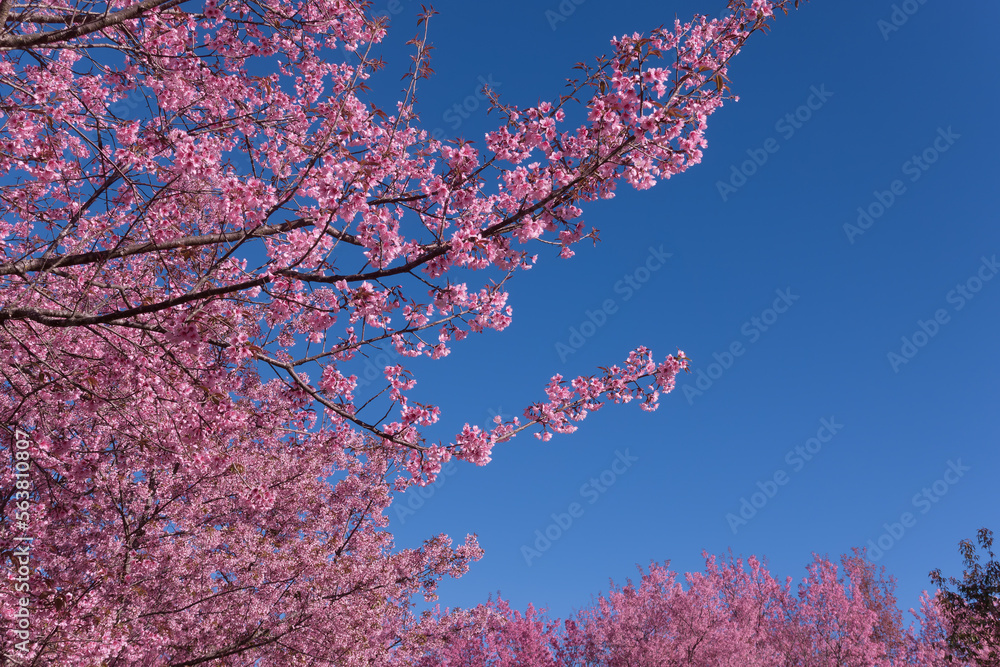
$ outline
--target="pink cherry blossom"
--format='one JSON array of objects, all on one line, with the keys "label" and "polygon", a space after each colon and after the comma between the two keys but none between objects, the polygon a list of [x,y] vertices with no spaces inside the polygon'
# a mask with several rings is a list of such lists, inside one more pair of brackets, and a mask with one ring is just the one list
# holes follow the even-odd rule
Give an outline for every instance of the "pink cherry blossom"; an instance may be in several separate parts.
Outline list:
[{"label": "pink cherry blossom", "polygon": [[[416,358],[441,359],[470,334],[508,328],[514,315],[505,284],[540,261],[572,256],[575,244],[597,236],[581,219],[587,202],[614,197],[621,183],[645,190],[701,161],[708,118],[729,96],[726,77],[729,60],[790,1],[732,0],[725,19],[702,18],[612,40],[610,56],[580,71],[575,94],[522,109],[491,96],[496,128],[477,145],[442,143],[423,130],[414,110],[417,87],[429,74],[431,10],[423,12],[404,92],[394,105],[381,109],[368,89],[387,24],[371,14],[371,3],[351,0],[211,0],[198,9],[172,0],[22,5],[0,3],[0,354],[2,423],[31,436],[28,478],[0,467],[0,487],[9,497],[30,481],[32,643],[18,661],[40,665],[383,665],[422,659],[453,635],[505,644],[536,665],[561,658],[538,611],[510,612],[500,605],[437,617],[415,613],[415,600],[433,600],[441,578],[461,576],[482,554],[475,537],[429,536],[419,548],[397,547],[386,511],[401,490],[433,481],[450,458],[483,466],[507,440],[526,430],[543,439],[574,431],[586,415],[611,403],[636,403],[653,411],[689,364],[683,353],[660,357],[642,347],[591,376],[553,377],[521,415],[484,430],[417,398]],[[674,614],[687,614],[698,632],[746,643],[746,629],[709,601],[722,574],[692,581],[694,593],[680,593],[666,574],[655,569],[638,589],[616,591],[598,612],[576,621],[596,655],[650,656],[696,650],[690,643],[635,645],[646,611],[635,610],[619,624],[606,616],[636,595]],[[808,617],[812,634],[785,633],[797,647],[832,638],[831,623],[859,623],[846,602]],[[15,646],[13,569],[5,567],[3,651]],[[371,385],[360,386],[355,364],[386,351],[393,355]],[[20,534],[13,504],[6,504],[0,526],[4,546]],[[425,429],[441,421],[452,425],[453,438],[429,442]],[[832,574],[818,565],[811,588],[833,587]],[[754,649],[763,661],[782,648],[765,643]],[[851,646],[843,652],[866,659],[868,648]],[[699,660],[723,660],[723,648]]]}]

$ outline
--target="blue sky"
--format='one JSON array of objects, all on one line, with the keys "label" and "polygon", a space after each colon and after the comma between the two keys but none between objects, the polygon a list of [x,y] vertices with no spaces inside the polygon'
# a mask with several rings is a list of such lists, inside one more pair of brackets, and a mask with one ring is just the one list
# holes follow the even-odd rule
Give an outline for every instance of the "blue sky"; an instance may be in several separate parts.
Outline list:
[{"label": "blue sky", "polygon": [[[651,561],[669,561],[676,571],[699,570],[703,552],[765,556],[774,575],[801,577],[813,552],[834,557],[871,541],[882,548],[877,562],[897,577],[901,606],[914,607],[933,567],[961,575],[957,544],[983,526],[1000,529],[996,335],[1000,304],[997,172],[995,27],[1000,8],[986,3],[960,10],[941,0],[852,3],[814,1],[777,20],[771,33],[756,35],[730,69],[733,90],[742,98],[711,117],[704,163],[646,193],[622,187],[616,198],[586,207],[584,220],[601,231],[602,242],[567,261],[540,247],[540,265],[511,282],[512,326],[458,343],[449,358],[419,368],[417,400],[432,400],[443,407],[441,438],[457,432],[465,421],[485,425],[494,413],[509,417],[543,396],[542,387],[555,372],[572,377],[620,361],[637,345],[649,345],[659,358],[682,348],[695,364],[653,415],[632,406],[610,406],[586,419],[577,433],[544,443],[526,436],[497,447],[488,467],[459,464],[435,486],[407,492],[390,513],[400,546],[414,546],[430,535],[477,533],[487,555],[463,578],[441,585],[442,606],[470,606],[498,591],[519,608],[531,601],[562,617]],[[506,103],[526,106],[559,95],[573,65],[608,51],[608,38],[722,10],[721,1],[562,2],[511,1],[501,4],[440,0],[431,27],[436,76],[421,85],[423,126],[480,141],[493,120],[474,99],[483,79],[491,81]],[[402,43],[416,32],[416,1],[375,4],[392,15],[393,30],[384,48],[389,95],[408,63]]]}]

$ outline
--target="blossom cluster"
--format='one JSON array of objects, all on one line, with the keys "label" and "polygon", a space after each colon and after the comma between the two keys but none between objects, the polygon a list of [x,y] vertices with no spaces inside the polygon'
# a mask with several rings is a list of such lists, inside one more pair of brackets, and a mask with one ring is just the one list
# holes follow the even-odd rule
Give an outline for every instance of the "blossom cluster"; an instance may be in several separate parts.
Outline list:
[{"label": "blossom cluster", "polygon": [[[657,362],[645,347],[592,377],[552,378],[541,401],[487,431],[465,424],[449,440],[432,442],[427,431],[446,417],[438,405],[415,401],[417,358],[441,359],[470,334],[508,328],[513,318],[505,284],[553,244],[568,258],[575,244],[597,236],[581,220],[585,203],[614,196],[618,182],[643,190],[699,162],[708,118],[728,98],[727,63],[785,2],[732,0],[728,17],[693,21],[614,39],[609,56],[582,70],[572,95],[524,109],[502,104],[493,91],[484,91],[502,122],[481,144],[439,141],[420,127],[414,92],[430,71],[427,31],[433,12],[423,13],[406,92],[393,108],[379,108],[367,88],[387,25],[355,0],[211,0],[198,13],[173,0],[110,0],[32,6],[0,2],[0,410],[3,422],[30,430],[38,448],[32,459],[36,571],[32,591],[35,663],[81,667],[98,664],[387,664],[391,656],[415,655],[434,623],[413,612],[414,596],[432,599],[442,576],[460,576],[482,553],[473,535],[456,545],[441,534],[412,549],[397,549],[385,513],[395,494],[414,484],[429,484],[452,457],[479,465],[489,462],[497,445],[527,430],[546,440],[608,403],[637,402],[650,411],[688,363],[682,352]],[[374,386],[358,388],[357,361],[390,345],[396,353]],[[10,517],[1,515],[0,539],[10,536]],[[0,490],[14,484],[9,471],[0,473]],[[10,610],[9,585],[0,592],[0,605]]]}]

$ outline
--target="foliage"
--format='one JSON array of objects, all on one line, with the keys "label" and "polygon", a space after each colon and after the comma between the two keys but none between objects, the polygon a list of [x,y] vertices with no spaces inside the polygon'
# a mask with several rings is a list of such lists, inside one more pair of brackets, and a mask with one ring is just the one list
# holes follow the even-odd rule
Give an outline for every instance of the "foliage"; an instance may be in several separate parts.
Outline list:
[{"label": "foliage", "polygon": [[929,573],[932,581],[939,588],[938,599],[950,624],[949,645],[957,656],[970,660],[982,667],[997,667],[1000,663],[1000,565],[993,550],[993,532],[986,528],[981,528],[977,534],[978,544],[989,560],[982,564],[975,544],[970,540],[961,541],[959,547],[966,567],[961,581],[953,577],[945,579],[938,568]]}]

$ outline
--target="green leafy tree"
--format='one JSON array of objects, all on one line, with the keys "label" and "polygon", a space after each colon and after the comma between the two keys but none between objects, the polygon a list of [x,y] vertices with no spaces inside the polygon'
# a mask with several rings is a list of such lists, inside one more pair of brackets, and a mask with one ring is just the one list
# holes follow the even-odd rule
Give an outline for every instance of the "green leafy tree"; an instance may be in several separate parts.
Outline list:
[{"label": "green leafy tree", "polygon": [[938,568],[929,573],[932,582],[940,588],[938,596],[950,624],[949,645],[957,659],[970,661],[982,667],[1000,667],[1000,565],[993,550],[993,532],[986,528],[982,528],[976,533],[979,547],[988,559],[985,563],[971,540],[960,541],[959,549],[964,558],[965,570],[961,581],[951,577],[946,580]]}]

